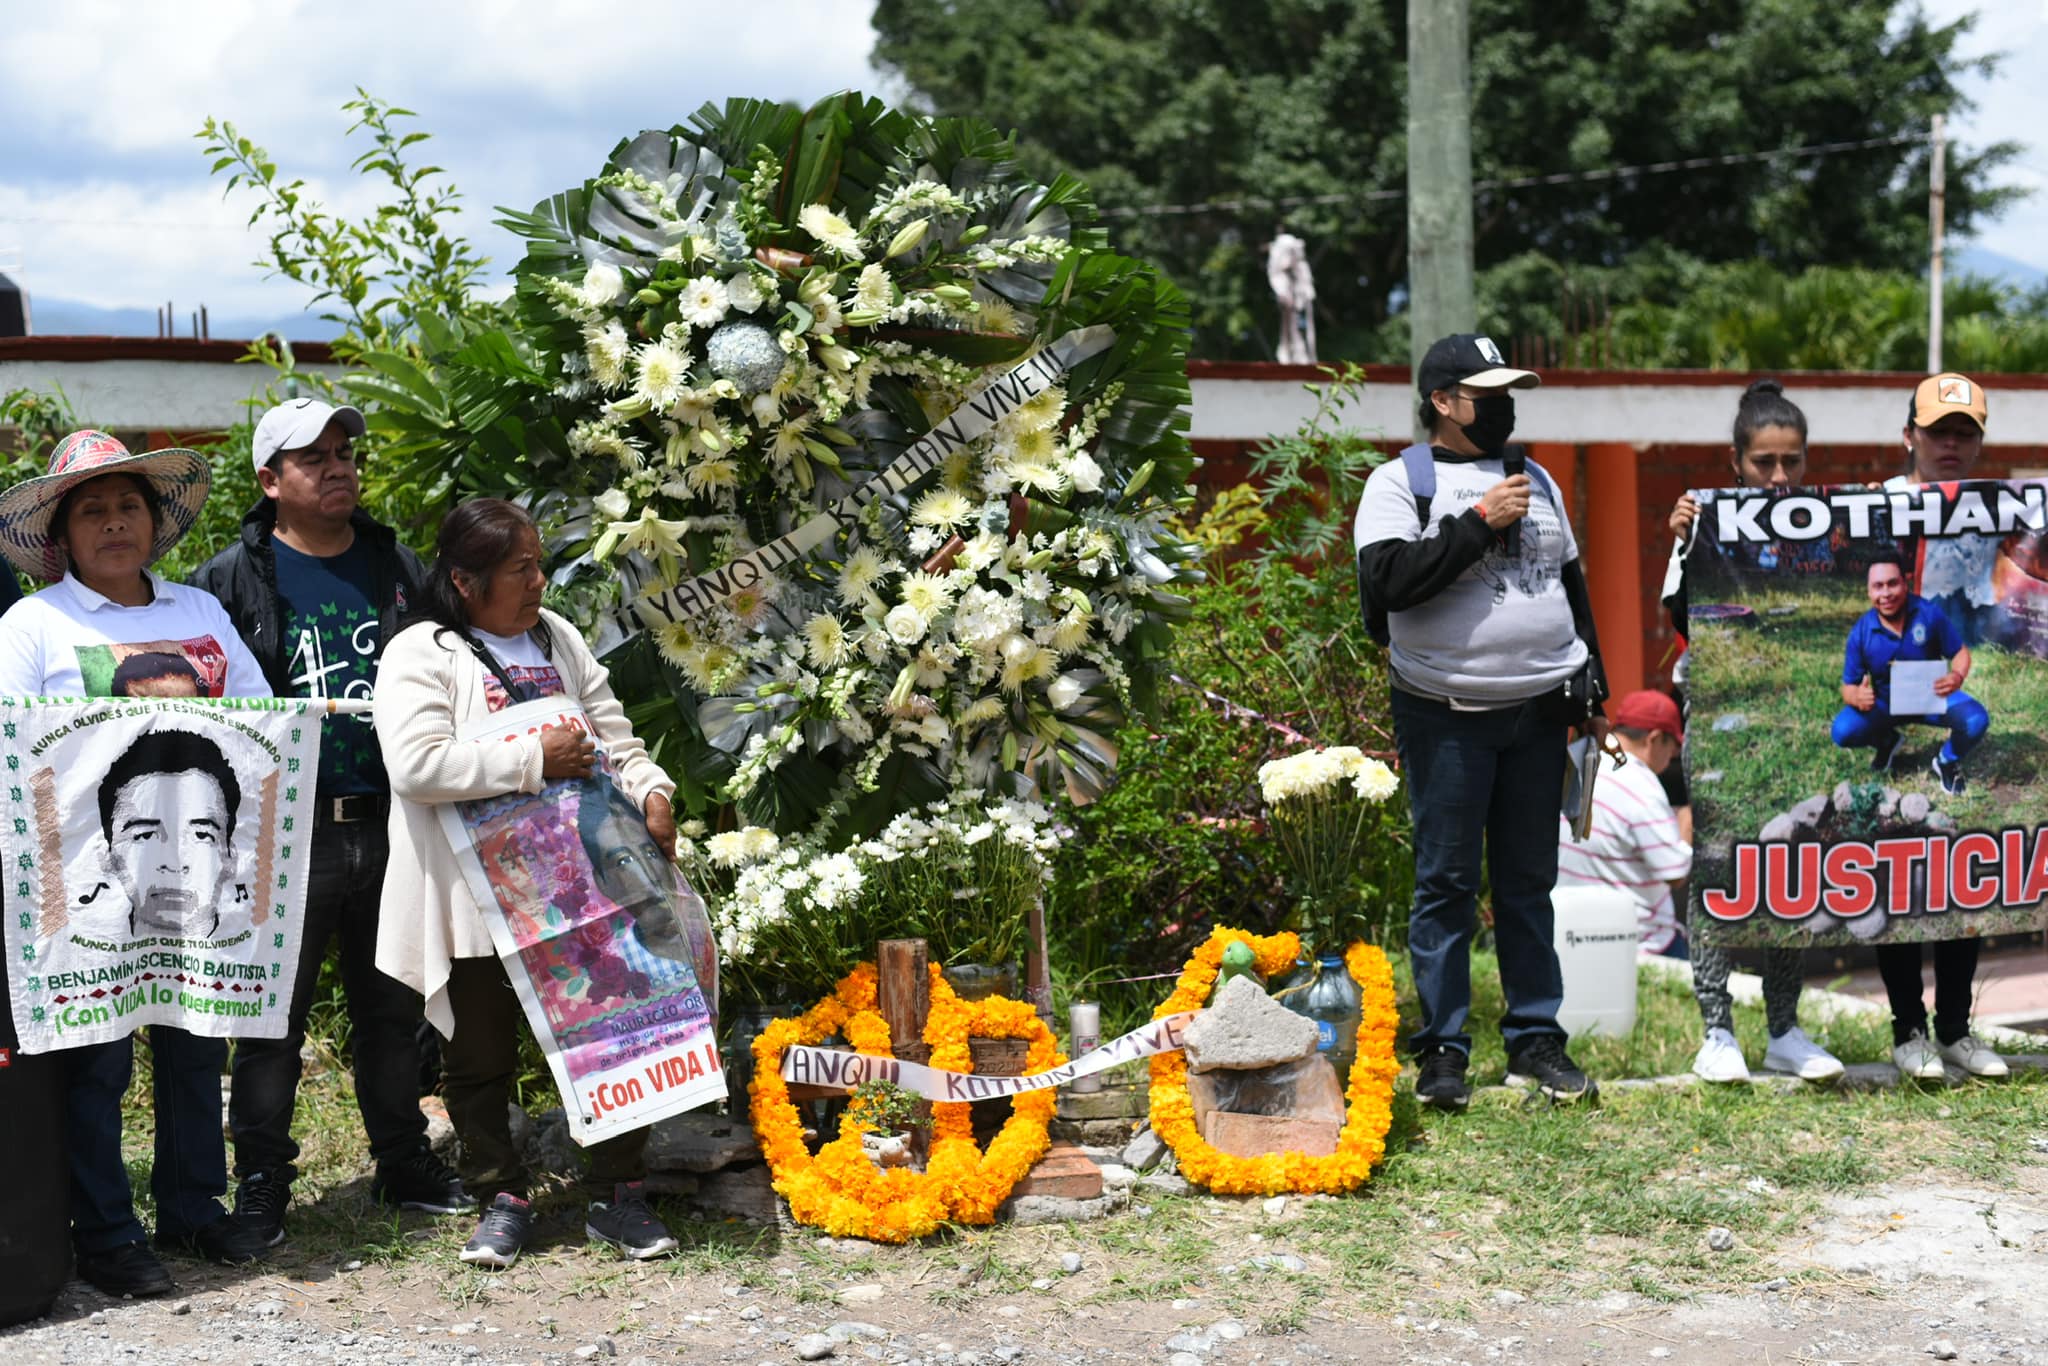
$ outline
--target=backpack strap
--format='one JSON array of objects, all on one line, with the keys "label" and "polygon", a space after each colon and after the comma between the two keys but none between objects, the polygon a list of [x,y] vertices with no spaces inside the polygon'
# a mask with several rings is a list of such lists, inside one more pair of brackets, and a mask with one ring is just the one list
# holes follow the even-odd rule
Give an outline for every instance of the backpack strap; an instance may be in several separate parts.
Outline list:
[{"label": "backpack strap", "polygon": [[1429,524],[1431,504],[1436,487],[1436,472],[1432,447],[1426,443],[1415,443],[1401,450],[1400,456],[1416,505],[1422,532],[1426,532]]}]

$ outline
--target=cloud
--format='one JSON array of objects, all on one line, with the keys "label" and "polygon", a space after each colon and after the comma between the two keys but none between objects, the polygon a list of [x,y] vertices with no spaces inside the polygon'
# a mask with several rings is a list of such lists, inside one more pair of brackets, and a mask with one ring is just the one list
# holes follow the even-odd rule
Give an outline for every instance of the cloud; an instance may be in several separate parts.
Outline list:
[{"label": "cloud", "polygon": [[2048,65],[2048,0],[2009,0],[1988,5],[1982,0],[1926,0],[1929,19],[1944,24],[1974,13],[1977,20],[1960,48],[1964,55],[2004,54],[1993,78],[1968,77],[1961,89],[1978,107],[1950,123],[1949,136],[1965,147],[1979,147],[2002,141],[2019,142],[2024,148],[2018,159],[1999,174],[1996,183],[2032,190],[2032,194],[2007,208],[1998,218],[1981,224],[1973,239],[1987,249],[2048,269],[2048,194],[2048,149],[2042,148],[2038,130],[2048,126],[2048,85],[2036,78]]},{"label": "cloud", "polygon": [[202,7],[72,0],[10,12],[8,80],[0,83],[0,120],[9,148],[0,176],[0,255],[35,294],[115,307],[204,300],[214,312],[288,311],[305,303],[304,293],[249,266],[263,242],[244,225],[255,202],[240,191],[225,205],[193,135],[208,116],[226,119],[270,153],[284,175],[302,178],[350,212],[369,207],[374,189],[348,168],[367,142],[343,138],[357,86],[414,111],[434,140],[412,150],[446,169],[465,197],[463,229],[503,275],[520,255],[520,243],[489,224],[496,206],[523,208],[594,173],[617,140],[643,129],[683,123],[703,103],[741,96],[810,101],[841,88],[875,88],[869,4],[853,0],[778,0],[773,8],[684,4],[601,5],[578,0],[358,0],[342,5],[296,0],[216,0]]}]

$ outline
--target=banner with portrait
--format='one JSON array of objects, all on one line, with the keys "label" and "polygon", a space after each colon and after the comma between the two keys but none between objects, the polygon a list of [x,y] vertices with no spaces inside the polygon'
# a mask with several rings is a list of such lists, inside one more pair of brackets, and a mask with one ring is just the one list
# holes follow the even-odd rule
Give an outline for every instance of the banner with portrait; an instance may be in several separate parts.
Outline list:
[{"label": "banner with portrait", "polygon": [[1685,562],[1690,652],[1685,759],[1695,825],[1690,931],[1712,943],[1779,946],[1904,942],[2030,931],[2039,925],[2048,887],[2048,484],[2037,481],[1971,481],[1904,488],[1741,489],[1698,492],[1699,518]]},{"label": "banner with portrait", "polygon": [[114,1040],[143,1024],[167,1024],[208,1036],[277,1038],[286,1035],[299,941],[324,703],[241,699],[210,701],[136,696],[89,700],[0,700],[0,787],[7,796],[5,934],[9,999],[22,1050],[36,1053]]},{"label": "banner with portrait", "polygon": [[[540,792],[443,805],[440,817],[562,1096],[572,1138],[583,1144],[721,1099],[727,1091],[714,1031],[717,982],[716,950],[703,902],[649,836],[641,811],[626,797],[600,749],[597,772],[590,779],[549,781]],[[575,703],[554,697],[508,707],[462,735],[463,740],[511,740],[559,725],[590,731]]]}]

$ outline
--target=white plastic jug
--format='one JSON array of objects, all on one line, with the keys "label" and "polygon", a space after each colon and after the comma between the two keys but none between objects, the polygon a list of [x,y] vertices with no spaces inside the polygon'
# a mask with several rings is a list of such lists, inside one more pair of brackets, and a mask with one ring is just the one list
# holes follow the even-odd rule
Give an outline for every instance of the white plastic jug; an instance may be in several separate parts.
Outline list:
[{"label": "white plastic jug", "polygon": [[1576,886],[1556,888],[1551,895],[1554,909],[1554,943],[1562,971],[1563,1000],[1557,1022],[1571,1036],[1598,1033],[1622,1037],[1632,1032],[1637,1012],[1637,961],[1640,933],[1635,902],[1626,892],[1610,887]]}]

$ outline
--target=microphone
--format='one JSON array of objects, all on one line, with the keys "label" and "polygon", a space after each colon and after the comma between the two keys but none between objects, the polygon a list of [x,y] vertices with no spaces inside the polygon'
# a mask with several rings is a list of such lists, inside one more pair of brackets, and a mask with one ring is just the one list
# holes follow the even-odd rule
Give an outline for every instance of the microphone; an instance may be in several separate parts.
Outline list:
[{"label": "microphone", "polygon": [[[1504,448],[1502,455],[1503,474],[1506,478],[1526,474],[1526,452],[1524,446],[1511,445]],[[1509,558],[1519,558],[1521,551],[1521,538],[1522,524],[1520,520],[1509,524],[1498,533],[1503,550]]]}]

